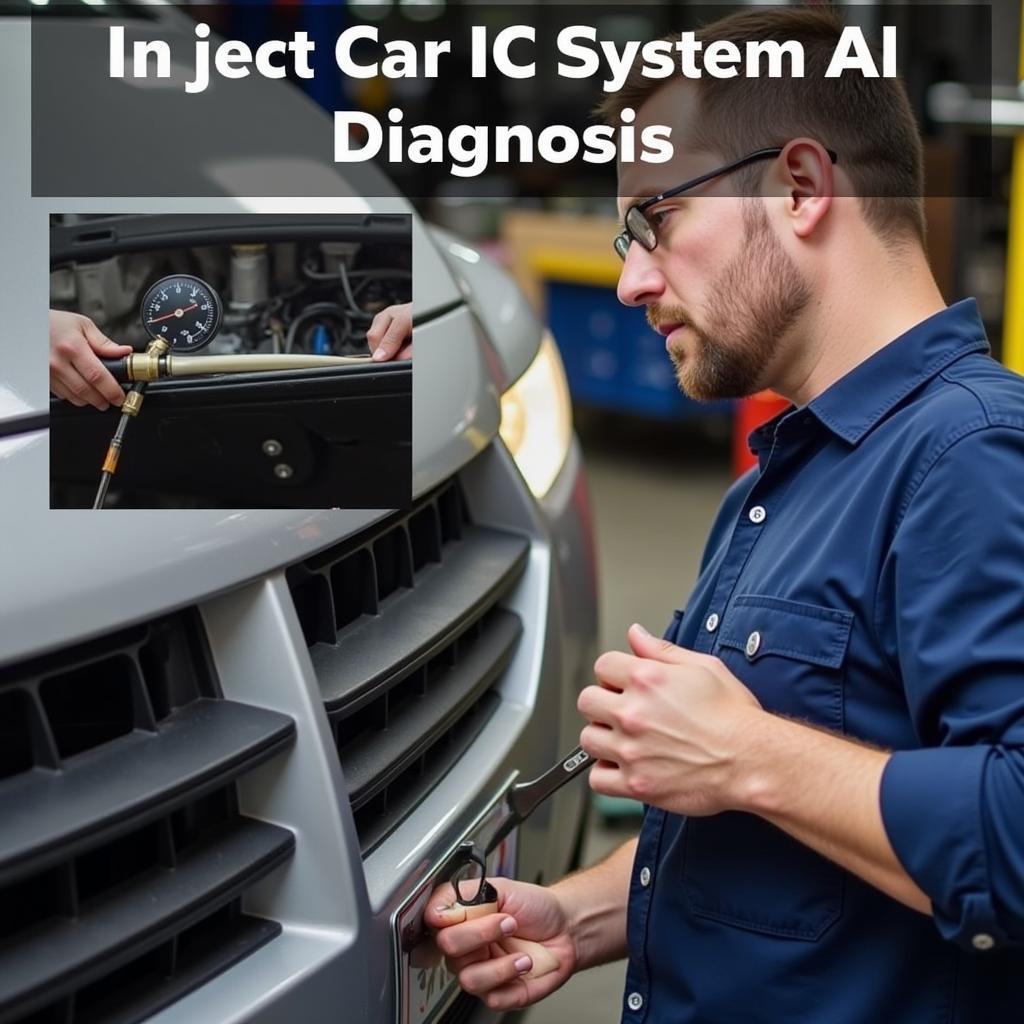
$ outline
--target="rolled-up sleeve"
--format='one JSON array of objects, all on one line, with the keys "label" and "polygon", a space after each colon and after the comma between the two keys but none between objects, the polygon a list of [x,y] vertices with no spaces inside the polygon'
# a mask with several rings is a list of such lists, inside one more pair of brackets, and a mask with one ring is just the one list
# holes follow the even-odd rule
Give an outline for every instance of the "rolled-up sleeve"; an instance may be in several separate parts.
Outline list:
[{"label": "rolled-up sleeve", "polygon": [[876,628],[902,683],[921,746],[893,753],[883,776],[880,807],[888,837],[903,866],[932,902],[935,921],[942,935],[967,949],[981,951],[1024,942],[1024,417],[1020,425],[984,425],[953,441],[933,460],[912,492],[895,536],[880,587]]}]

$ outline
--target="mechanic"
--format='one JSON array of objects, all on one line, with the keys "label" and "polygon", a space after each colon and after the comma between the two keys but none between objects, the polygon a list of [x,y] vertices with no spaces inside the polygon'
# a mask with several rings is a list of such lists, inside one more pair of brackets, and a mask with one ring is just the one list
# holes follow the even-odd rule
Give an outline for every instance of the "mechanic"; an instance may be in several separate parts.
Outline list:
[{"label": "mechanic", "polygon": [[[124,389],[101,363],[100,358],[119,358],[132,353],[131,346],[116,343],[106,336],[89,317],[72,312],[49,310],[50,351],[50,391],[56,396],[79,406],[91,405],[103,412],[111,406],[120,407],[124,400]],[[367,332],[367,343],[375,361],[412,358],[412,303],[391,305],[376,314]]]},{"label": "mechanic", "polygon": [[[589,775],[594,791],[639,799],[649,805],[640,834],[601,863],[547,887],[496,878],[499,912],[466,922],[449,885],[436,890],[424,918],[462,986],[497,1010],[524,1006],[547,996],[577,970],[629,955],[621,1020],[711,1024],[1019,1021],[1024,989],[1024,382],[992,359],[973,300],[945,306],[925,256],[921,144],[903,86],[893,79],[840,78],[825,96],[815,81],[842,28],[827,12],[782,8],[748,11],[705,27],[705,39],[800,39],[808,58],[807,78],[779,82],[766,108],[765,84],[630,80],[601,113],[629,103],[644,122],[669,123],[690,145],[676,158],[679,184],[713,171],[711,178],[645,208],[650,172],[620,166],[620,300],[646,306],[649,322],[664,335],[682,389],[699,399],[740,397],[771,387],[793,404],[749,439],[760,464],[733,485],[718,511],[691,599],[660,641],[635,624],[627,634],[631,653],[605,652],[577,703],[587,722],[579,742],[599,760]],[[561,963],[550,975],[526,979],[531,958],[490,945],[511,932],[547,944]],[[774,147],[730,171],[730,161]]]}]

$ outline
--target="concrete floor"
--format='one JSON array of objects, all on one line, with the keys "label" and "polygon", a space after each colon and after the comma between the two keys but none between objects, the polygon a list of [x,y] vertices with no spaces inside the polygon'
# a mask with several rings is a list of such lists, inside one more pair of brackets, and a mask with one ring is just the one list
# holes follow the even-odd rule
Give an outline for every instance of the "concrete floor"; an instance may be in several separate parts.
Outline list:
[{"label": "concrete floor", "polygon": [[[693,425],[657,424],[593,415],[577,415],[577,427],[585,453],[597,534],[602,605],[599,649],[626,649],[625,632],[635,620],[659,635],[670,619],[672,610],[683,606],[697,574],[704,540],[719,502],[731,480],[726,424],[698,431]],[[625,962],[585,971],[526,1014],[526,1024],[561,1024],[584,1020],[589,1024],[617,1024],[620,1018]],[[584,862],[592,864],[635,833],[638,819],[619,819],[612,825],[593,813]]]}]

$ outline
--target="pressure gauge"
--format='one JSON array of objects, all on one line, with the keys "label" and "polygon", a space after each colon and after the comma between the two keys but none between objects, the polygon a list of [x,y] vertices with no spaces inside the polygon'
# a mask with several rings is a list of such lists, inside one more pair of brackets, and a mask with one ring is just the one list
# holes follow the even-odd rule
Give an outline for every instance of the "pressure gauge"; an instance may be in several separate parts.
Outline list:
[{"label": "pressure gauge", "polygon": [[197,277],[183,274],[175,274],[159,280],[149,288],[142,301],[141,317],[144,328],[151,337],[165,340],[174,352],[194,352],[210,342],[220,327],[222,310],[220,298],[211,286]]}]

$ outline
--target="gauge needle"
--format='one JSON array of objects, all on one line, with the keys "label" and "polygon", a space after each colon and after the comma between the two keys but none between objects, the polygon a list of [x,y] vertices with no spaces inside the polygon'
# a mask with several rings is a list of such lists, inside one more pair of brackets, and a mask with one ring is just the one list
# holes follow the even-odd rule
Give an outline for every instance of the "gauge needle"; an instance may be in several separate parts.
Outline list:
[{"label": "gauge needle", "polygon": [[150,325],[172,317],[181,317],[185,313],[193,309],[198,308],[198,303],[193,303],[193,304],[182,309],[177,309],[170,313],[149,321],[148,322]]}]

